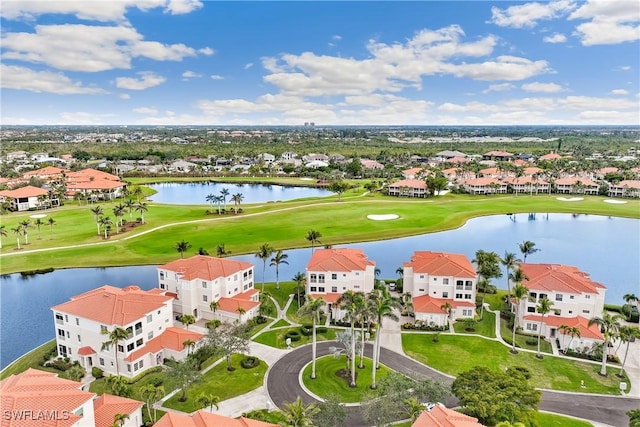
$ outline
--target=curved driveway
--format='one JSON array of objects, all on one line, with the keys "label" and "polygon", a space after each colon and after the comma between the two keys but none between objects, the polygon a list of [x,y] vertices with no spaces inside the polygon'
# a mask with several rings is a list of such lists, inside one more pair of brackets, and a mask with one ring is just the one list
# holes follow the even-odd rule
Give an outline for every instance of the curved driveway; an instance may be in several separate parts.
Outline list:
[{"label": "curved driveway", "polygon": [[[625,412],[631,409],[636,409],[640,407],[640,399],[612,396],[557,392],[544,390],[542,396],[542,400],[538,409],[595,421],[614,426],[623,426],[628,424],[628,418]],[[281,407],[286,403],[293,402],[299,395],[306,404],[316,402],[315,398],[309,395],[300,385],[299,376],[304,366],[312,360],[311,345],[307,345],[294,350],[284,356],[271,366],[267,375],[266,384],[267,393],[276,406]],[[452,377],[447,376],[401,354],[383,348],[381,350],[381,363],[401,373],[417,373],[449,384],[453,381]],[[363,427],[369,425],[363,421],[360,411],[360,407],[348,407],[348,416],[346,426]],[[317,351],[318,357],[330,354],[328,349],[336,343],[324,341],[317,344]],[[456,398],[452,398],[445,402],[448,407],[457,405]],[[365,355],[371,357],[372,347],[369,343],[365,349]]]}]

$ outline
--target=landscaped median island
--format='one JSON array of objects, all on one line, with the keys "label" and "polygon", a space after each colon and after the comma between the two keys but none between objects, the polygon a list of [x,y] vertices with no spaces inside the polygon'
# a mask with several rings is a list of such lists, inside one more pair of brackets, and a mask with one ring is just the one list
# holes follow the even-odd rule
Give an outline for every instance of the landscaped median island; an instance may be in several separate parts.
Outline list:
[{"label": "landscaped median island", "polygon": [[[614,366],[609,368],[610,373],[607,377],[599,376],[600,365],[546,355],[543,360],[536,358],[534,353],[522,351],[514,355],[509,352],[509,348],[496,341],[477,337],[454,335],[441,335],[438,343],[434,343],[427,335],[403,333],[402,338],[403,351],[410,357],[446,374],[455,376],[476,366],[484,366],[498,370],[504,370],[509,367],[523,367],[529,371],[531,384],[535,387],[563,391],[620,395],[619,385],[621,380],[629,383],[627,378],[622,379],[613,374],[620,368]],[[456,363],[451,363],[454,356]],[[584,380],[584,388],[580,385]]]}]

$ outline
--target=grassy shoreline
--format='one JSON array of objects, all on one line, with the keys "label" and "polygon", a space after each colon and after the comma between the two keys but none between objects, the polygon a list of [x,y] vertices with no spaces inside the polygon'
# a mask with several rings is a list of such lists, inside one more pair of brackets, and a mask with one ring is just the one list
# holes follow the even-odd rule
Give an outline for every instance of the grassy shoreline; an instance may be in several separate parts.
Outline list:
[{"label": "grassy shoreline", "polygon": [[[309,229],[318,229],[323,235],[322,244],[331,245],[384,240],[449,230],[463,226],[468,220],[479,217],[512,213],[562,213],[600,215],[640,219],[640,201],[630,200],[625,204],[607,204],[602,197],[586,197],[580,202],[568,203],[557,200],[555,195],[474,197],[466,195],[451,195],[427,199],[401,199],[377,195],[364,197],[360,192],[344,195],[340,203],[335,196],[313,199],[257,204],[243,206],[245,213],[238,215],[205,215],[206,205],[177,206],[149,203],[149,210],[145,215],[145,223],[124,233],[113,235],[107,240],[97,234],[95,221],[90,211],[94,205],[70,206],[44,212],[56,219],[56,226],[51,230],[47,227],[29,232],[29,245],[18,251],[15,240],[9,236],[3,237],[3,247],[0,251],[0,273],[6,274],[39,268],[58,268],[97,267],[158,264],[171,261],[176,258],[175,243],[183,239],[190,242],[193,248],[202,247],[214,253],[216,244],[222,244],[235,255],[252,253],[260,243],[268,242],[274,247],[285,249],[307,247],[308,243],[304,237]],[[8,230],[27,217],[28,214],[9,214],[2,220]],[[382,214],[395,213],[401,217],[393,221],[371,221],[366,219],[368,214]],[[116,203],[102,203],[103,210],[108,214]]]}]

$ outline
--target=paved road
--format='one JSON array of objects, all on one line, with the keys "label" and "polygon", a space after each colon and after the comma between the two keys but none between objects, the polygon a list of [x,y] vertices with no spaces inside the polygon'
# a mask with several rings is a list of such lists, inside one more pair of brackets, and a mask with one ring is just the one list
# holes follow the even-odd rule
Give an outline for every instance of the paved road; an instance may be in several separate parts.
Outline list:
[{"label": "paved road", "polygon": [[[608,396],[543,391],[542,401],[538,409],[591,420],[614,426],[623,426],[628,424],[628,418],[624,412],[640,407],[640,399]],[[313,397],[306,393],[299,383],[299,375],[303,368],[311,359],[311,346],[304,346],[290,352],[277,361],[269,370],[266,382],[267,392],[270,398],[279,408],[286,403],[292,402],[300,395],[305,403],[311,403],[316,401]],[[406,373],[417,373],[450,384],[453,379],[401,354],[381,347],[381,363],[399,372]],[[357,427],[364,427],[368,425],[363,421],[359,407],[349,407],[347,425]],[[319,342],[317,348],[318,357],[329,354],[329,346],[335,346],[335,342]],[[445,402],[448,407],[456,406],[456,399],[452,398]],[[364,354],[370,357],[372,346],[368,344]]]}]

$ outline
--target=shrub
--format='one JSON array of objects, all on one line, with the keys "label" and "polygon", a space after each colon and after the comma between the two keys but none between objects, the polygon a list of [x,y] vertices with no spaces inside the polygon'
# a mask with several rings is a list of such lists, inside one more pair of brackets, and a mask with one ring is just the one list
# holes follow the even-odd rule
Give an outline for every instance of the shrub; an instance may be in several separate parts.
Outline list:
[{"label": "shrub", "polygon": [[300,326],[300,331],[302,335],[307,336],[307,337],[312,335],[313,331],[313,326],[311,325],[305,325],[307,324]]},{"label": "shrub", "polygon": [[326,326],[317,326],[316,328],[316,332],[319,333],[327,333],[328,329]]},{"label": "shrub", "polygon": [[214,329],[221,325],[221,321],[216,319],[217,320],[211,320],[206,322],[205,325],[208,329]]},{"label": "shrub", "polygon": [[59,357],[51,361],[44,364],[45,367],[50,367],[64,372],[73,366],[73,363],[69,363],[68,358],[61,358]]},{"label": "shrub", "polygon": [[534,337],[531,337],[526,339],[526,344],[529,345],[537,345],[538,343],[538,339]]},{"label": "shrub", "polygon": [[247,356],[241,360],[241,366],[245,369],[251,369],[256,367],[260,364],[260,360],[258,358],[251,356]]},{"label": "shrub", "polygon": [[91,373],[94,378],[99,379],[104,377],[104,373],[102,369],[94,366],[95,367],[92,367]]},{"label": "shrub", "polygon": [[256,316],[255,320],[256,324],[263,324],[267,322],[267,318],[265,316],[259,315],[260,316]]},{"label": "shrub", "polygon": [[285,335],[286,338],[290,338],[292,342],[299,341],[301,338],[301,334],[297,330],[294,330],[287,332]]},{"label": "shrub", "polygon": [[532,376],[531,372],[528,368],[521,366],[515,366],[508,368],[508,369],[520,372],[521,373],[522,373],[527,380],[531,378]]}]

